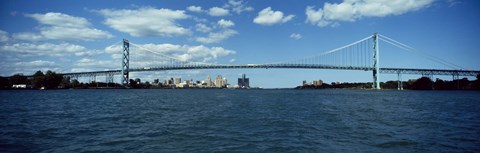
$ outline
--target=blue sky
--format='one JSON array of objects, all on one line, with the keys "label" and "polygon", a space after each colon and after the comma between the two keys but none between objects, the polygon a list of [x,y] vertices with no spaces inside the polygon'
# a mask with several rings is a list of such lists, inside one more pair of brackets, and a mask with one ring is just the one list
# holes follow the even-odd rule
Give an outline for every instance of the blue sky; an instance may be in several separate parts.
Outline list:
[{"label": "blue sky", "polygon": [[[480,1],[448,0],[444,1],[422,0],[413,1],[407,0],[378,1],[372,0],[317,1],[309,0],[304,1],[286,0],[281,2],[265,1],[228,0],[218,1],[188,1],[184,0],[172,1],[163,0],[155,1],[62,1],[37,1],[7,0],[0,3],[0,74],[6,76],[16,73],[32,74],[37,70],[53,70],[59,72],[69,72],[114,69],[120,69],[118,42],[125,38],[140,46],[185,60],[224,64],[233,64],[270,63],[312,56],[359,40],[377,32],[413,47],[417,50],[454,63],[466,69],[480,69],[480,9]],[[222,75],[228,79],[230,84],[236,84],[236,78],[242,73],[246,73],[253,86],[270,87],[292,87],[300,84],[302,80],[312,81],[318,79],[328,82],[361,82],[372,81],[371,72],[331,70],[269,69],[240,69],[236,70],[199,70],[138,73],[132,75],[148,81],[158,78],[180,77],[187,79],[202,80],[208,75]],[[380,41],[381,67],[432,68],[448,68],[418,55],[401,50]],[[381,81],[396,79],[395,75],[383,74]],[[419,78],[415,74],[402,79]],[[447,79],[451,76],[438,77]]]}]

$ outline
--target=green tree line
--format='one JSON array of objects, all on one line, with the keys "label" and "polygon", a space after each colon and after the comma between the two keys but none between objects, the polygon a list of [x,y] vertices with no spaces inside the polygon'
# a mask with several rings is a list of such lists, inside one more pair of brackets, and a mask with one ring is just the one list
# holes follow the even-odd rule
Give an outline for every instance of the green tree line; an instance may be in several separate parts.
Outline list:
[{"label": "green tree line", "polygon": [[41,71],[37,71],[32,77],[28,78],[29,77],[22,75],[24,74],[16,74],[10,77],[0,77],[0,89],[6,89],[11,88],[13,84],[14,85],[23,84],[31,86],[32,88],[39,89],[43,87],[43,88],[48,89],[56,89],[62,82],[67,81],[62,75],[52,71],[48,70],[45,74]]},{"label": "green tree line", "polygon": [[[422,77],[417,79],[409,80],[406,82],[402,82],[403,89],[414,90],[480,90],[480,74],[478,74],[475,81],[471,81],[466,78],[449,81],[438,79],[438,78],[434,81],[427,77]],[[323,86],[306,85],[295,87],[298,89],[315,89],[336,88],[348,88],[363,89],[367,89],[372,87],[372,82],[362,83],[334,83],[329,84],[325,83],[321,85]],[[381,89],[398,89],[398,81],[388,81],[386,82],[381,82]]]},{"label": "green tree line", "polygon": [[27,88],[40,89],[42,88],[47,89],[55,89],[62,88],[60,89],[79,88],[92,88],[117,87],[121,87],[121,85],[116,83],[109,83],[95,82],[95,81],[88,83],[81,83],[77,80],[70,78],[49,70],[45,73],[39,70],[39,71],[35,72],[34,75],[28,77],[22,74],[16,74],[10,77],[4,77],[0,76],[0,89],[11,89],[13,85],[27,85]]}]

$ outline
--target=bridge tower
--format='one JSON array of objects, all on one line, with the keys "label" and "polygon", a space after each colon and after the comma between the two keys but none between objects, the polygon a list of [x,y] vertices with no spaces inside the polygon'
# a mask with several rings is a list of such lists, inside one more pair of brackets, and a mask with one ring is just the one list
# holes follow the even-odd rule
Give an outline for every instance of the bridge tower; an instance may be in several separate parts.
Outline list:
[{"label": "bridge tower", "polygon": [[376,33],[375,32],[372,38],[373,38],[373,83],[372,88],[377,89],[381,89],[380,85],[379,74],[379,51],[378,38],[378,34]]},{"label": "bridge tower", "polygon": [[129,83],[129,50],[129,41],[125,39],[123,39],[123,47],[122,69],[121,76],[122,74],[122,81],[121,81],[123,86],[127,86]]}]

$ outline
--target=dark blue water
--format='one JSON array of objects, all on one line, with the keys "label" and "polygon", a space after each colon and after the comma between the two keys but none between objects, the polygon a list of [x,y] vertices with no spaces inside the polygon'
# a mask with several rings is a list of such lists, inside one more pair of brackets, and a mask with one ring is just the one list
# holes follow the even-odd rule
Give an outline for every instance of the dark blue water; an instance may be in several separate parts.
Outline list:
[{"label": "dark blue water", "polygon": [[480,152],[480,92],[438,91],[374,91],[352,90],[57,90],[55,91],[0,91],[0,152],[82,152],[86,151],[99,152],[104,151],[113,152],[294,152]]}]

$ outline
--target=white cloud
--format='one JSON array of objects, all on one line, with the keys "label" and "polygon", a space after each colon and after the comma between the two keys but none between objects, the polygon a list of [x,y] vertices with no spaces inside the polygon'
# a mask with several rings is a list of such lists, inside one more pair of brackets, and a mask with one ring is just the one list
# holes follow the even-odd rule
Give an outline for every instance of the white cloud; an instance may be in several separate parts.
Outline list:
[{"label": "white cloud", "polygon": [[457,5],[463,3],[459,0],[447,0],[447,2],[449,6],[449,7],[453,7]]},{"label": "white cloud", "polygon": [[[221,47],[207,47],[203,45],[194,46],[184,45],[180,45],[165,43],[163,44],[136,44],[139,46],[131,46],[131,49],[135,49],[136,53],[130,55],[131,63],[131,67],[136,68],[149,67],[153,67],[167,64],[166,61],[169,61],[170,57],[183,61],[196,62],[209,62],[219,58],[233,54],[237,53],[232,50],[228,50]],[[121,45],[115,45],[104,48],[106,53],[112,53],[112,58],[114,59],[121,58],[122,55],[117,53]],[[115,49],[117,52],[114,52]]]},{"label": "white cloud", "polygon": [[229,62],[232,63],[236,61],[236,59],[230,59]]},{"label": "white cloud", "polygon": [[35,61],[25,62],[18,62],[14,64],[15,66],[32,67],[39,68],[44,67],[48,67],[57,66],[57,64],[56,63],[52,61],[36,60]]},{"label": "white cloud", "polygon": [[121,54],[112,54],[111,57],[113,59],[122,59],[123,55]]},{"label": "white cloud", "polygon": [[121,53],[122,49],[123,51],[123,46],[119,45],[110,45],[112,46],[107,46],[104,50],[105,52],[110,54],[115,53]]},{"label": "white cloud", "polygon": [[197,36],[196,41],[203,43],[217,43],[221,41],[237,34],[238,34],[238,32],[234,30],[229,29],[225,29],[225,30],[218,32],[213,33],[209,33],[207,37],[198,37]]},{"label": "white cloud", "polygon": [[40,70],[44,72],[48,70],[56,71],[57,72],[61,72],[61,65],[60,65],[53,61],[39,60],[35,60],[33,61],[10,62],[1,62],[0,64],[2,65],[0,68],[0,75],[11,75],[15,74],[22,73],[26,75],[31,75],[36,71]]},{"label": "white cloud", "polygon": [[250,6],[246,6],[246,4],[244,4],[244,2],[240,0],[241,1],[229,0],[227,5],[226,6],[230,8],[231,6],[232,11],[238,14],[240,14],[245,11],[250,12],[248,11],[253,11],[254,9],[254,8]]},{"label": "white cloud", "polygon": [[193,12],[198,12],[196,13],[203,12],[202,7],[198,6],[191,6],[187,7],[187,10]]},{"label": "white cloud", "polygon": [[208,14],[212,16],[225,16],[229,14],[229,10],[223,8],[217,7],[213,7],[209,9]]},{"label": "white cloud", "polygon": [[112,38],[113,36],[108,33],[105,33],[104,31],[96,29],[82,28],[59,27],[58,27],[51,27],[47,28],[42,28],[41,33],[45,38],[49,39],[70,40],[74,39],[87,40],[91,40],[103,38]]},{"label": "white cloud", "polygon": [[190,30],[180,26],[176,21],[179,20],[186,19],[190,17],[184,11],[180,10],[161,9],[149,8],[141,8],[134,10],[129,10],[125,9],[119,10],[109,9],[105,9],[97,11],[106,18],[104,23],[109,26],[119,31],[128,33],[133,36],[139,37],[148,36],[172,36],[185,35],[190,34]]},{"label": "white cloud", "polygon": [[7,42],[9,39],[8,32],[0,30],[0,42]]},{"label": "white cloud", "polygon": [[[130,66],[133,68],[158,67],[164,65],[169,65],[169,62],[175,61],[180,62],[212,62],[218,58],[219,58],[233,54],[235,54],[235,51],[225,49],[221,47],[207,47],[203,45],[193,46],[184,45],[166,44],[144,44],[139,46],[143,49],[137,49],[138,51],[135,55],[131,56],[131,61]],[[149,52],[150,51],[156,52],[155,53]],[[142,59],[140,60],[134,60],[136,59]],[[175,58],[177,60],[171,60]],[[146,51],[145,49],[150,50]]]},{"label": "white cloud", "polygon": [[88,58],[83,58],[79,60],[73,65],[78,68],[79,67],[101,69],[103,70],[108,69],[118,69],[117,63],[120,63],[112,60],[99,60]]},{"label": "white cloud", "polygon": [[307,20],[305,22],[322,27],[329,26],[334,26],[338,25],[340,21],[346,21],[353,22],[358,20],[364,17],[382,17],[390,15],[400,15],[409,12],[418,10],[429,6],[434,0],[418,0],[414,1],[410,0],[395,0],[389,1],[367,0],[345,0],[341,3],[330,3],[326,2],[322,8],[316,9],[312,6],[308,6],[306,9]]},{"label": "white cloud", "polygon": [[121,45],[113,45],[105,47],[104,51],[105,53],[110,54],[111,58],[114,59],[120,59],[124,56],[122,54],[123,46]]},{"label": "white cloud", "polygon": [[[40,34],[36,34],[36,36],[29,39],[26,37],[25,33],[21,33],[17,35],[19,39],[37,41],[40,37],[45,39],[68,40],[91,40],[109,38],[114,37],[108,32],[93,28],[91,28],[91,24],[85,18],[72,16],[66,14],[60,13],[50,12],[45,14],[27,14],[26,16],[34,19],[38,21],[42,25],[40,28]],[[30,32],[30,36],[33,36]]]},{"label": "white cloud", "polygon": [[[237,34],[238,34],[238,32],[234,30],[233,30],[229,28],[235,25],[235,24],[232,20],[219,19],[216,24],[211,27],[209,27],[205,25],[200,23],[196,25],[196,30],[199,31],[206,33],[208,32],[208,35],[204,37],[197,37],[194,39],[198,42],[199,42],[207,44],[212,43],[217,43],[224,40],[229,38]],[[213,30],[218,30],[215,32],[209,32]]]},{"label": "white cloud", "polygon": [[203,33],[209,32],[213,29],[209,27],[204,24],[200,23],[199,23],[194,27],[196,27],[196,31],[205,32]]},{"label": "white cloud", "polygon": [[119,66],[118,66],[121,61],[119,60],[101,60],[90,58],[83,58],[74,62],[71,67],[70,71],[73,72],[86,72],[91,71],[110,70],[115,70],[119,69]]},{"label": "white cloud", "polygon": [[11,36],[15,39],[20,40],[37,41],[39,41],[45,38],[42,35],[33,33],[16,33]]},{"label": "white cloud", "polygon": [[253,22],[262,25],[271,25],[283,23],[290,21],[292,18],[293,20],[294,15],[292,15],[284,16],[283,12],[279,11],[274,11],[270,8],[272,7],[267,7],[259,12],[257,17],[254,18]]},{"label": "white cloud", "polygon": [[297,33],[292,33],[290,36],[290,38],[295,39],[297,40],[302,38],[302,35]]},{"label": "white cloud", "polygon": [[217,23],[220,27],[227,28],[235,25],[233,21],[229,20],[222,19],[217,22]]},{"label": "white cloud", "polygon": [[25,16],[30,17],[35,19],[42,24],[46,25],[57,26],[71,27],[82,28],[88,26],[90,26],[90,23],[84,18],[80,17],[76,17],[61,13],[49,12],[50,13],[42,14],[28,14]]},{"label": "white cloud", "polygon": [[1,46],[0,47],[0,51],[10,52],[15,54],[15,55],[24,57],[41,56],[52,56],[56,57],[65,56],[69,54],[74,54],[78,56],[90,55],[94,55],[102,53],[99,51],[89,50],[82,46],[66,43],[57,44],[47,43],[40,44],[24,43],[16,43],[14,44],[9,44]]}]

